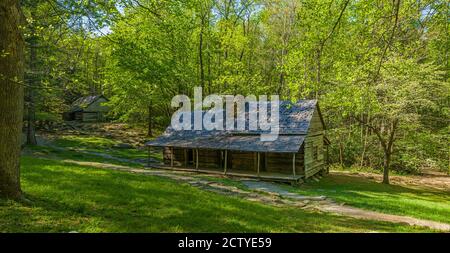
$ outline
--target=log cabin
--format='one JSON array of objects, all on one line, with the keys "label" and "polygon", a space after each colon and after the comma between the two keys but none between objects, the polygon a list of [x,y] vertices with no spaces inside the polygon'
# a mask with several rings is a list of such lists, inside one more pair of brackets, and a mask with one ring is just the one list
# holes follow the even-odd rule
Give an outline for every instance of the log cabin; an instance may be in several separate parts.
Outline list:
[{"label": "log cabin", "polygon": [[194,171],[206,173],[218,173],[233,176],[256,178],[263,180],[292,182],[290,183],[300,182],[322,172],[328,172],[327,163],[329,141],[324,135],[325,125],[317,100],[302,100],[295,103],[287,101],[281,101],[279,107],[279,137],[274,141],[261,141],[259,131],[199,130],[187,130],[175,131],[170,127],[159,137],[145,144],[149,149],[150,158],[150,147],[162,147],[163,157],[163,164],[149,166],[167,169]]},{"label": "log cabin", "polygon": [[83,122],[99,122],[104,121],[106,112],[110,109],[102,103],[104,103],[109,101],[105,96],[101,95],[90,95],[92,96],[81,97],[74,101],[71,105],[69,110],[63,114],[63,119],[69,121],[74,121],[72,120]]}]

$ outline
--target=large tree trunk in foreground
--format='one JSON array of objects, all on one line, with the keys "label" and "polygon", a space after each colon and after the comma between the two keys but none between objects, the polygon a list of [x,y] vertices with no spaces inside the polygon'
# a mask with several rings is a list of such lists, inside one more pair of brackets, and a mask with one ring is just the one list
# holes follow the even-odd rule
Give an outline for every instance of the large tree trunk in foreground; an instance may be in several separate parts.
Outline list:
[{"label": "large tree trunk in foreground", "polygon": [[17,198],[21,198],[20,179],[20,175],[19,171],[20,165],[21,135],[22,131],[23,111],[23,86],[22,86],[24,70],[24,45],[23,38],[19,29],[23,19],[18,0],[2,0],[0,3],[0,197]]}]

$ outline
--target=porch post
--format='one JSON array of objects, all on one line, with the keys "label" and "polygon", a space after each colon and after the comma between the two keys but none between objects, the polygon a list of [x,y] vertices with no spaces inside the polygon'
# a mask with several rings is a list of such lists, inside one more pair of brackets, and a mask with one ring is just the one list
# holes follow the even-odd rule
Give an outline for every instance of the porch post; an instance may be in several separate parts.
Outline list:
[{"label": "porch post", "polygon": [[148,146],[148,154],[147,163],[147,167],[150,167],[150,160],[151,148],[152,147]]},{"label": "porch post", "polygon": [[174,161],[174,152],[173,154],[174,150],[172,146],[171,148],[171,166],[173,169]]},{"label": "porch post", "polygon": [[196,164],[196,166],[195,164],[197,171],[198,169],[199,160],[198,153],[198,149],[195,149],[196,159],[195,158]]},{"label": "porch post", "polygon": [[296,175],[296,165],[295,167],[296,161],[296,153],[293,153],[293,158],[292,162],[293,174],[294,178]]},{"label": "porch post", "polygon": [[259,178],[260,175],[260,152],[257,152],[257,174]]},{"label": "porch post", "polygon": [[225,155],[224,160],[225,158],[224,165],[224,174],[228,173],[227,172],[227,150],[225,150]]}]

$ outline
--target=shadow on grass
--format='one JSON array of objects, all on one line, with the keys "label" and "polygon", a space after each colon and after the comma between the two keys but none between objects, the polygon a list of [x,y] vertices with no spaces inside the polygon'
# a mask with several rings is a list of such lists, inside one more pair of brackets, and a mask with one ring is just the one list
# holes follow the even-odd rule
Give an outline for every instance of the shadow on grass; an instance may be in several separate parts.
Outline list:
[{"label": "shadow on grass", "polygon": [[[26,154],[31,154],[36,157],[42,158],[59,159],[67,159],[79,161],[85,161],[107,163],[135,167],[142,167],[142,165],[146,163],[148,156],[147,150],[120,150],[112,152],[104,149],[100,151],[96,150],[78,149],[62,149],[58,147],[46,146],[29,146],[26,150]],[[157,161],[162,160],[162,153],[151,153],[150,158]],[[139,159],[140,161],[134,160]]]},{"label": "shadow on grass", "polygon": [[[126,149],[117,148],[114,146],[120,143],[120,142],[116,140],[110,139],[104,137],[88,136],[83,136],[67,135],[59,138],[53,141],[51,145],[61,148],[68,149],[68,151],[81,151],[93,153],[99,153],[113,156],[117,158],[128,159],[132,160],[135,159],[142,159],[147,158],[147,150],[145,149],[130,148]],[[162,159],[162,153],[160,158],[159,155],[153,154],[154,158]],[[55,152],[54,148],[51,152]]]},{"label": "shadow on grass", "polygon": [[390,231],[428,231],[398,224],[361,220],[292,208],[280,208],[247,201],[236,197],[226,196],[201,190],[179,182],[158,177],[95,169],[88,167],[65,164],[61,162],[26,157],[22,159],[23,169],[23,188],[27,195],[33,202],[33,206],[26,206],[16,203],[1,203],[0,208],[0,231],[37,232],[61,232],[74,230],[84,232],[252,232],[325,232]]}]

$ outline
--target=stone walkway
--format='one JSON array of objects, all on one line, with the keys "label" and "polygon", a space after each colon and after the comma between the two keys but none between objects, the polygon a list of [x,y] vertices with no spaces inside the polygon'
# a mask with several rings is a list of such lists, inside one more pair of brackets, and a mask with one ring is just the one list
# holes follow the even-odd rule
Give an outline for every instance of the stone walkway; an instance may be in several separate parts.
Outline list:
[{"label": "stone walkway", "polygon": [[420,219],[404,216],[394,215],[377,212],[343,205],[326,198],[325,196],[309,197],[286,191],[276,184],[267,182],[249,181],[242,181],[250,189],[278,194],[282,197],[298,200],[313,200],[318,201],[314,208],[321,211],[334,213],[360,219],[366,219],[384,221],[399,223],[406,223],[410,225],[423,226],[444,231],[450,231],[450,224]]},{"label": "stone walkway", "polygon": [[296,193],[293,193],[281,188],[278,184],[268,182],[258,181],[242,180],[241,182],[250,189],[254,190],[268,193],[277,194],[282,197],[288,198],[296,200],[313,200],[317,201],[321,200],[325,200],[327,198],[324,196],[303,196]]}]

